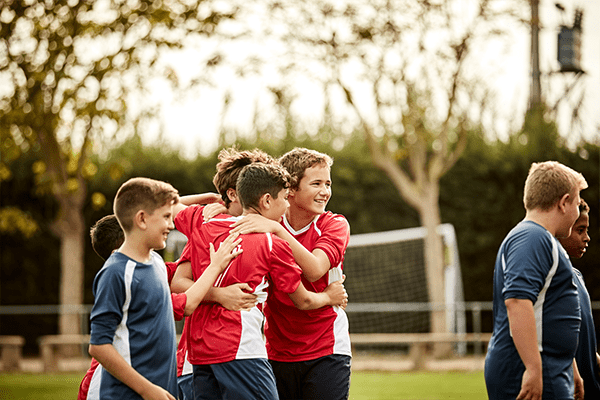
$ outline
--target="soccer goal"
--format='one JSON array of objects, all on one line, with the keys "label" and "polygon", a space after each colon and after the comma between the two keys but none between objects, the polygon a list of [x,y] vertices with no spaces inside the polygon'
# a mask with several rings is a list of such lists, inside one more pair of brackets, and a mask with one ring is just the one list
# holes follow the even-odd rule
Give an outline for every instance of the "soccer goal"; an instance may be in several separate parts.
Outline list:
[{"label": "soccer goal", "polygon": [[452,224],[444,224],[439,226],[437,231],[443,239],[445,259],[445,304],[433,304],[429,302],[425,265],[424,239],[427,231],[422,227],[364,234],[356,234],[351,236],[344,263],[344,271],[347,277],[344,283],[349,296],[349,303],[347,309],[351,333],[421,333],[430,331],[430,310],[443,308],[446,312],[446,325],[449,332],[466,333],[466,319],[460,266],[455,232]]}]

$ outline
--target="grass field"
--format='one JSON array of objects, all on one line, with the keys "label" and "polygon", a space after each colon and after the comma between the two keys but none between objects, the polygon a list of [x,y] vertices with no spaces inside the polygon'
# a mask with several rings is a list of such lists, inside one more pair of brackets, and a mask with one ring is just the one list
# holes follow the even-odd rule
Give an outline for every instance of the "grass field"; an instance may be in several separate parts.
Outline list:
[{"label": "grass field", "polygon": [[[388,373],[355,371],[352,376],[350,400],[434,400],[442,399],[479,400],[487,397],[482,372],[400,372]],[[79,386],[83,373],[71,374],[44,375],[40,374],[0,374],[0,400],[59,400],[76,399]]]}]

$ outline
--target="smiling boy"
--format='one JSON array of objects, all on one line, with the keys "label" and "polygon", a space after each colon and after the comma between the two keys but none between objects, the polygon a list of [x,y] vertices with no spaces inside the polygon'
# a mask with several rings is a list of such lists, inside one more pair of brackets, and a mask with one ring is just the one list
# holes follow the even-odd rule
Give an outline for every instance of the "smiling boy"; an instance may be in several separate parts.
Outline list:
[{"label": "smiling boy", "polygon": [[[309,312],[296,309],[283,294],[275,290],[269,297],[265,310],[266,317],[265,334],[269,359],[277,380],[277,388],[281,399],[347,399],[349,395],[351,368],[351,349],[348,320],[344,310],[339,307],[324,307]],[[289,243],[296,261],[303,271],[302,282],[309,291],[320,293],[329,285],[343,278],[343,262],[350,234],[348,221],[341,215],[326,211],[326,206],[332,195],[330,171],[333,161],[328,155],[305,148],[296,148],[281,156],[279,161],[291,176],[289,207],[279,224],[256,216],[247,217],[236,223],[232,232],[246,233],[251,232],[272,232]]]}]

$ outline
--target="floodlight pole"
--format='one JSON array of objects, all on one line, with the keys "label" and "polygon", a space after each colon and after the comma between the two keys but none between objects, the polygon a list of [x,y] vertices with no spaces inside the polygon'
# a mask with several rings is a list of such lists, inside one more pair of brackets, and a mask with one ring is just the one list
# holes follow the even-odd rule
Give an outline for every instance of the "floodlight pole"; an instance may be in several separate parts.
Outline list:
[{"label": "floodlight pole", "polygon": [[529,108],[530,110],[541,104],[542,100],[541,87],[539,53],[539,31],[540,27],[539,12],[539,4],[540,0],[530,0],[531,10],[531,61],[531,84],[529,102]]}]

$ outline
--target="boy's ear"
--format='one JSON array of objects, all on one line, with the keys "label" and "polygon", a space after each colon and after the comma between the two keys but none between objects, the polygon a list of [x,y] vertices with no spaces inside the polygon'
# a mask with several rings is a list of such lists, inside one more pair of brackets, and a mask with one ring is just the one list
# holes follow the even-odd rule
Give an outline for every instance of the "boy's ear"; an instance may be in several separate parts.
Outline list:
[{"label": "boy's ear", "polygon": [[558,207],[559,211],[564,212],[565,212],[567,203],[570,201],[571,201],[571,197],[569,193],[565,193],[559,200],[558,203]]},{"label": "boy's ear", "polygon": [[134,216],[133,225],[138,228],[143,230],[146,229],[147,223],[147,215],[145,211],[143,210],[138,210]]},{"label": "boy's ear", "polygon": [[227,188],[226,194],[229,199],[231,202],[235,202],[237,199],[237,193],[235,189],[231,188],[229,188],[228,190]]},{"label": "boy's ear", "polygon": [[259,200],[259,205],[261,208],[262,209],[269,209],[271,205],[272,195],[271,197],[270,193],[266,193],[262,195]]}]

